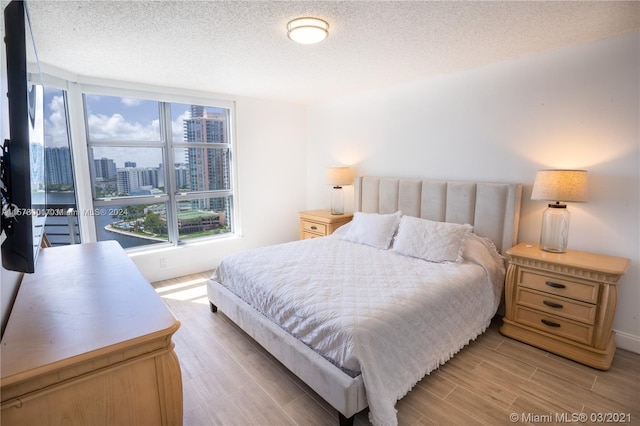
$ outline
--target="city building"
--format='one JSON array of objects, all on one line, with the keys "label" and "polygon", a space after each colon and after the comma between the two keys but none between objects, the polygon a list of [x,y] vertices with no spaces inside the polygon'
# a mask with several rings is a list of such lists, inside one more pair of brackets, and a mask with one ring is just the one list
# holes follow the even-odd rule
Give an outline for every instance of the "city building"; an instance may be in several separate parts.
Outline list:
[{"label": "city building", "polygon": [[133,195],[140,187],[158,188],[158,168],[142,168],[134,167],[132,168],[125,168],[117,169],[116,173],[117,187],[118,194],[124,195],[128,194]]},{"label": "city building", "polygon": [[177,163],[174,170],[175,172],[175,186],[177,190],[183,189],[187,190],[190,189],[190,182],[189,167],[182,163]]},{"label": "city building", "polygon": [[[190,190],[195,191],[221,190],[230,188],[231,182],[229,154],[228,149],[222,148],[199,148],[187,148],[185,160],[189,168]],[[228,143],[228,122],[226,114],[209,111],[201,106],[191,105],[191,118],[184,120],[184,140],[188,142],[219,144]],[[216,211],[224,211],[229,215],[227,203],[222,199],[210,199],[194,201],[194,208]]]},{"label": "city building", "polygon": [[103,180],[111,180],[116,178],[116,165],[114,160],[106,158],[102,158],[100,159],[94,159],[95,174],[96,180],[102,179]]},{"label": "city building", "polygon": [[129,195],[133,196],[144,195],[157,195],[162,194],[162,191],[149,185],[145,185],[137,187],[129,192]]},{"label": "city building", "polygon": [[73,185],[73,172],[69,147],[46,147],[44,152],[45,154],[45,183],[48,185]]},{"label": "city building", "polygon": [[42,189],[45,182],[45,160],[44,145],[40,143],[30,143],[31,168],[32,184],[35,188],[31,189]]}]

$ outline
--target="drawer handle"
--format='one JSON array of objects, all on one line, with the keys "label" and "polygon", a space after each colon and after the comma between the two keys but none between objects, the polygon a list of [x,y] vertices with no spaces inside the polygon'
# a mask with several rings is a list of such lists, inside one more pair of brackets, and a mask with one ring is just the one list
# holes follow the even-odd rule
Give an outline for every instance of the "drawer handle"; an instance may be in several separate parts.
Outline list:
[{"label": "drawer handle", "polygon": [[560,288],[558,289],[565,288],[567,287],[563,284],[558,283],[551,281],[546,281],[545,284],[550,287],[555,288]]},{"label": "drawer handle", "polygon": [[314,225],[309,228],[312,230],[317,230],[317,227]]},{"label": "drawer handle", "polygon": [[560,324],[559,324],[555,322],[549,321],[545,319],[541,319],[541,322],[546,325],[552,327],[560,327]]},{"label": "drawer handle", "polygon": [[563,305],[558,303],[553,302],[551,301],[543,300],[543,304],[553,308],[563,308]]}]

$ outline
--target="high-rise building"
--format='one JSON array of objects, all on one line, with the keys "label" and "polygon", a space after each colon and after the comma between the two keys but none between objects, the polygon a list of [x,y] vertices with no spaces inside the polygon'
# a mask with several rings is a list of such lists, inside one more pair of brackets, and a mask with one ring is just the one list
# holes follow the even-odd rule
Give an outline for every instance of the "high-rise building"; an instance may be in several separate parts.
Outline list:
[{"label": "high-rise building", "polygon": [[123,168],[117,170],[116,174],[117,180],[117,191],[119,195],[125,195],[129,194],[137,189],[140,185],[138,181],[138,175],[135,173],[131,173],[132,169],[130,168]]},{"label": "high-rise building", "polygon": [[158,168],[147,167],[149,168],[133,168],[138,172],[139,178],[140,186],[150,186],[153,188],[158,188],[159,184],[158,173]]},{"label": "high-rise building", "polygon": [[[185,155],[189,170],[190,190],[195,191],[222,190],[230,188],[230,168],[229,149],[213,147],[211,148],[188,148]],[[227,113],[209,111],[203,107],[191,105],[191,118],[184,120],[184,132],[185,142],[228,144],[228,117]],[[218,211],[222,211],[228,214],[226,201],[222,199],[210,199],[209,201],[199,200],[196,208]]]},{"label": "high-rise building", "polygon": [[73,185],[73,176],[70,152],[69,147],[46,147],[44,152],[45,158],[45,181],[47,185]]},{"label": "high-rise building", "polygon": [[137,163],[132,161],[125,161],[124,166],[126,168],[133,168],[137,167]]},{"label": "high-rise building", "polygon": [[104,158],[99,159],[94,159],[95,175],[95,179],[110,180],[116,178],[116,167],[115,163],[112,159]]},{"label": "high-rise building", "polygon": [[158,168],[139,168],[125,168],[117,169],[116,174],[117,188],[118,194],[132,194],[142,187],[158,188]]},{"label": "high-rise building", "polygon": [[30,145],[30,156],[31,166],[30,170],[31,176],[31,181],[33,186],[39,189],[42,189],[45,182],[45,166],[44,147],[42,143],[38,143],[32,142]]},{"label": "high-rise building", "polygon": [[177,190],[190,189],[189,167],[184,164],[175,164],[175,186]]}]

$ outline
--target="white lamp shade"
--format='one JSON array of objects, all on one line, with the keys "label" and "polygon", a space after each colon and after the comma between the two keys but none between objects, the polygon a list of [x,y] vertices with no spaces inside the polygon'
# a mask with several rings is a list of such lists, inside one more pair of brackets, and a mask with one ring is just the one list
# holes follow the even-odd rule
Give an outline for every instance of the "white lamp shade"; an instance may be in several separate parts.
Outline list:
[{"label": "white lamp shade", "polygon": [[321,41],[328,37],[329,24],[325,21],[321,19],[308,17],[298,18],[291,21],[287,24],[288,37],[292,40],[302,44],[313,44]]},{"label": "white lamp shade", "polygon": [[534,183],[531,198],[533,200],[540,200],[572,202],[587,202],[587,171],[583,170],[542,170],[537,172]]},{"label": "white lamp shade", "polygon": [[350,167],[332,167],[326,169],[326,180],[327,184],[334,186],[352,185],[354,178],[354,174]]}]

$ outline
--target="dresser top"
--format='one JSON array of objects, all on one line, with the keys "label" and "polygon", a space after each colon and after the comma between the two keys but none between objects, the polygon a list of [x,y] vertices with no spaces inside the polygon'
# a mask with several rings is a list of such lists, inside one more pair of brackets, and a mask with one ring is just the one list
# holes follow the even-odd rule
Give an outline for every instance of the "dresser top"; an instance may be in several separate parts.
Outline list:
[{"label": "dresser top", "polygon": [[101,242],[42,249],[40,253],[35,274],[24,274],[1,344],[1,374],[3,386],[17,378],[39,370],[63,367],[72,359],[90,359],[96,356],[101,356],[122,346],[123,342],[130,344],[146,342],[164,335],[170,336],[180,326],[164,303],[116,241]]},{"label": "dresser top", "polygon": [[554,253],[541,250],[538,244],[521,243],[507,250],[507,255],[518,257],[522,257],[533,260],[578,268],[587,270],[591,270],[614,275],[624,275],[630,263],[630,259],[575,250],[568,250],[564,253]]}]

